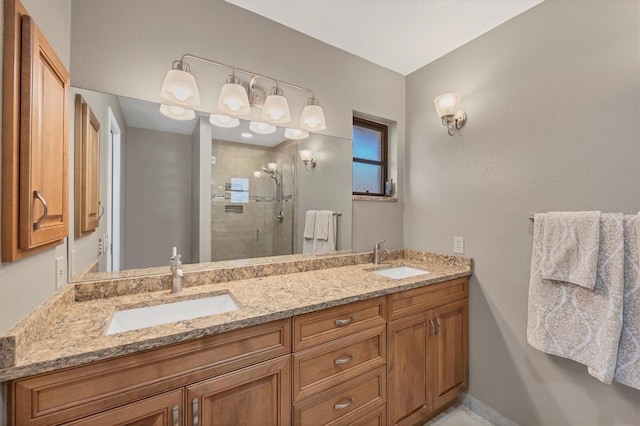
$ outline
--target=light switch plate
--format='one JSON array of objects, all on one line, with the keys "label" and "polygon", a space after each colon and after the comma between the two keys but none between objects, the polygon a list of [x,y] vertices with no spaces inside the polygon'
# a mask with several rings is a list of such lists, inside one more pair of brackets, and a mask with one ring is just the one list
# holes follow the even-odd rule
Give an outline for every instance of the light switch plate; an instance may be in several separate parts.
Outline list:
[{"label": "light switch plate", "polygon": [[453,252],[456,254],[464,254],[464,237],[454,236],[454,243]]},{"label": "light switch plate", "polygon": [[59,257],[55,259],[56,286],[56,290],[62,287],[66,282],[64,272],[64,257]]}]

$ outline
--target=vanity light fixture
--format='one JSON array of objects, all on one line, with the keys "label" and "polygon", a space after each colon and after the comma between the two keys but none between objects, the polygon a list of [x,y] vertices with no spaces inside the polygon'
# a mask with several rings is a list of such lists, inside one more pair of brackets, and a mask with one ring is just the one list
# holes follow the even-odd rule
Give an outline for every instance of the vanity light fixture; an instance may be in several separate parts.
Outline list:
[{"label": "vanity light fixture", "polygon": [[270,134],[275,133],[277,129],[275,125],[259,122],[251,121],[249,125],[249,129],[255,133],[262,134]]},{"label": "vanity light fixture", "polygon": [[173,61],[172,68],[166,75],[162,87],[160,97],[168,103],[188,107],[194,107],[200,104],[200,100],[198,88],[194,77],[190,72],[190,66],[181,60],[179,61]]},{"label": "vanity light fixture", "polygon": [[169,118],[176,120],[183,121],[187,121],[192,120],[195,116],[195,111],[190,109],[185,108],[180,106],[172,106],[161,104],[159,110],[161,114]]},{"label": "vanity light fixture", "polygon": [[287,128],[286,128],[284,134],[285,138],[292,140],[301,140],[305,139],[309,137],[309,133],[305,131],[297,129]]},{"label": "vanity light fixture", "polygon": [[233,128],[239,126],[240,122],[238,118],[232,117],[226,115],[214,114],[210,114],[209,122],[213,125],[218,127],[225,128]]},{"label": "vanity light fixture", "polygon": [[[180,59],[173,62],[172,69],[167,73],[162,88],[161,97],[168,105],[177,105],[192,108],[200,103],[199,93],[195,79],[186,60],[192,59],[232,71],[218,96],[217,109],[231,116],[248,115],[251,111],[251,107],[262,108],[262,119],[274,124],[282,124],[287,123],[292,119],[287,100],[284,96],[280,86],[284,86],[311,94],[307,105],[303,110],[300,117],[300,127],[307,131],[320,131],[326,129],[326,123],[323,110],[315,96],[314,92],[307,88],[279,80],[250,71],[241,69],[191,54],[184,54]],[[264,100],[264,91],[254,84],[260,79],[274,82],[275,86],[268,97]],[[247,90],[236,73],[241,73],[250,76]]]},{"label": "vanity light fixture", "polygon": [[272,88],[271,93],[266,99],[263,106],[262,118],[267,121],[274,124],[281,124],[288,123],[291,119],[288,103],[287,99],[283,95],[283,91],[278,87],[278,83],[276,81],[276,86]]},{"label": "vanity light fixture", "polygon": [[457,93],[445,93],[435,98],[434,101],[435,107],[438,115],[441,119],[443,125],[447,126],[449,136],[455,135],[457,129],[459,129],[466,123],[467,117],[465,112],[460,109],[461,96]]},{"label": "vanity light fixture", "polygon": [[[307,171],[310,171],[317,166],[317,162],[315,158],[313,158],[313,154],[312,150],[308,150],[304,149],[306,150],[300,150],[299,153],[301,159],[304,164]],[[309,168],[309,165],[311,165],[311,168]]]}]

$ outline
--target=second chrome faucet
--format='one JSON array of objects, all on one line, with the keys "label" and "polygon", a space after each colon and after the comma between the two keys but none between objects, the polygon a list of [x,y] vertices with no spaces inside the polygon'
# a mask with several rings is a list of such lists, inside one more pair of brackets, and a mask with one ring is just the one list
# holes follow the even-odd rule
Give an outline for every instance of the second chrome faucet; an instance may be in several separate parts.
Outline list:
[{"label": "second chrome faucet", "polygon": [[378,240],[374,245],[373,250],[374,264],[377,265],[380,263],[380,256],[381,252],[387,253],[391,252],[387,249],[381,250],[381,245],[387,240]]}]

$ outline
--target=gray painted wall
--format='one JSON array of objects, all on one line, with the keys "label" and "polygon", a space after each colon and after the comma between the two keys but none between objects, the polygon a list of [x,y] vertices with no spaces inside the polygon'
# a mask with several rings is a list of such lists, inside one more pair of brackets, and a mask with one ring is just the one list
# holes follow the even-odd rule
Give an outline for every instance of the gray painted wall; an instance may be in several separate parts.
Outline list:
[{"label": "gray painted wall", "polygon": [[[529,213],[556,210],[597,210],[633,213],[640,210],[639,48],[639,3],[632,0],[578,2],[549,0],[408,76],[407,83],[407,202],[404,228],[406,247],[451,254],[453,236],[465,236],[466,254],[474,259],[474,273],[470,287],[470,394],[522,425],[636,425],[640,416],[640,392],[619,384],[605,385],[588,375],[583,365],[534,350],[526,344],[525,334],[532,231]],[[447,91],[459,91],[469,121],[456,137],[449,137],[435,113],[432,98]]]},{"label": "gray painted wall", "polygon": [[127,253],[125,268],[136,268],[168,265],[172,247],[177,246],[184,263],[191,263],[191,178],[192,153],[191,153],[191,136],[129,127],[127,131],[126,155],[127,159],[126,204],[126,220],[128,231],[125,237],[125,245]]}]

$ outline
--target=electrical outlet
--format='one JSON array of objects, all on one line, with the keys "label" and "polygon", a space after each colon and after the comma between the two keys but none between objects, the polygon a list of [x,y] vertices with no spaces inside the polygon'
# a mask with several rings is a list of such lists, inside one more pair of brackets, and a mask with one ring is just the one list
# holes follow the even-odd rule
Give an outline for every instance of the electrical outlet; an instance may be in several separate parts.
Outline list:
[{"label": "electrical outlet", "polygon": [[66,282],[64,274],[64,257],[59,257],[55,259],[56,286],[56,290],[62,287]]},{"label": "electrical outlet", "polygon": [[456,254],[464,254],[464,237],[462,237],[454,236],[454,243],[453,252]]},{"label": "electrical outlet", "polygon": [[70,267],[70,277],[74,277],[77,273],[76,260],[77,253],[75,249],[74,249],[70,251],[70,262],[69,260]]}]

